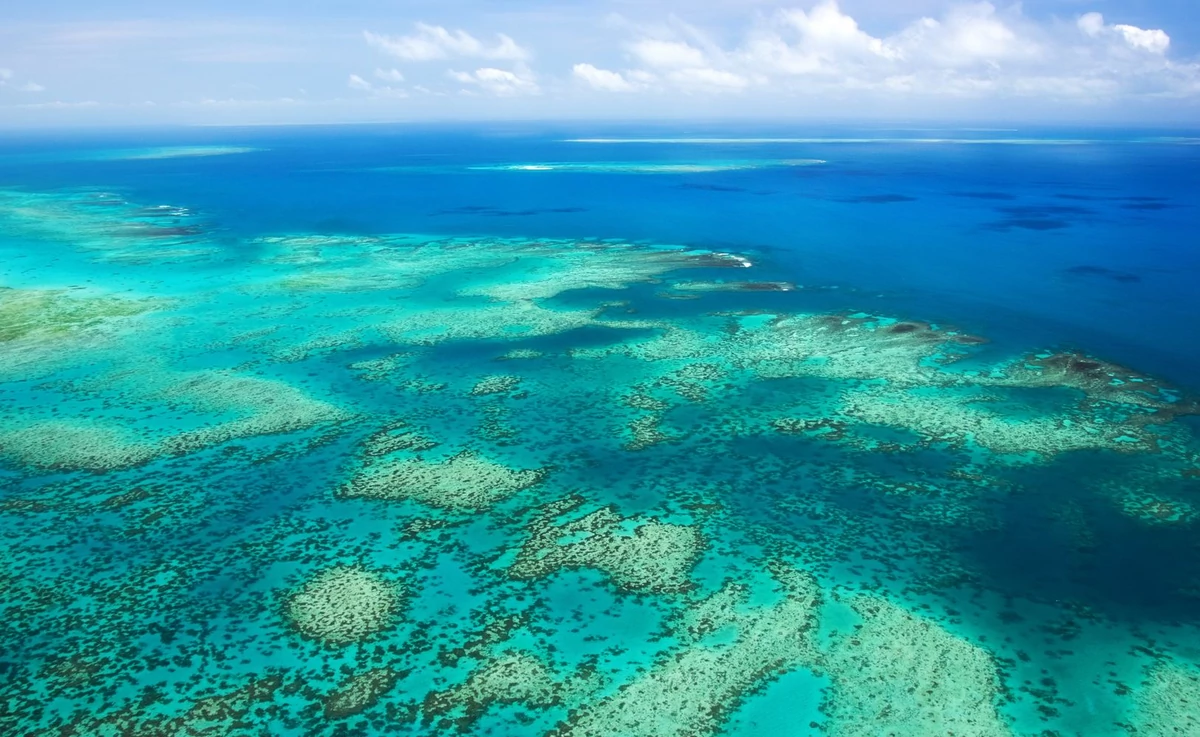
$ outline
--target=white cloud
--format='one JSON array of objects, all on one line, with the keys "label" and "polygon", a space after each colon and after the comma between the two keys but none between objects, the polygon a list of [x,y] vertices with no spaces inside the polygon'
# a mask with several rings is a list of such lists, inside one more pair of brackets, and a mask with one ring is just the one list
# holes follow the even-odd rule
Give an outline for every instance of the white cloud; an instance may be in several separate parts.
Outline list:
[{"label": "white cloud", "polygon": [[517,44],[511,37],[498,33],[496,44],[487,44],[461,29],[452,31],[440,26],[418,23],[414,34],[395,37],[365,31],[364,36],[369,44],[391,55],[410,61],[427,61],[457,58],[477,58],[493,60],[526,61],[531,57],[530,52]]},{"label": "white cloud", "polygon": [[350,74],[348,78],[348,87],[355,90],[369,93],[371,97],[378,98],[390,98],[394,99],[405,98],[409,96],[406,90],[386,85],[376,85],[356,74]]},{"label": "white cloud", "polygon": [[929,18],[921,18],[888,42],[897,48],[899,58],[916,62],[923,59],[931,65],[942,67],[966,67],[974,65],[998,66],[1010,61],[1035,58],[1042,52],[1034,30],[1023,22],[1020,16],[1001,17],[990,3],[984,2],[965,5],[952,8],[941,21]]},{"label": "white cloud", "polygon": [[1170,36],[1161,29],[1143,29],[1135,26],[1123,24],[1106,25],[1103,15],[1097,12],[1091,12],[1080,17],[1077,22],[1078,28],[1091,38],[1118,37],[1130,48],[1155,54],[1165,54],[1170,46]]},{"label": "white cloud", "polygon": [[405,77],[399,70],[394,68],[386,70],[378,68],[373,72],[376,78],[386,82],[397,83],[405,81]]},{"label": "white cloud", "polygon": [[574,77],[588,84],[594,89],[613,92],[626,92],[636,89],[635,85],[618,72],[598,68],[590,64],[583,63],[574,65],[572,72]]},{"label": "white cloud", "polygon": [[479,87],[483,91],[495,96],[508,97],[522,95],[535,95],[540,93],[540,88],[529,72],[518,73],[494,68],[479,68],[472,73],[453,71],[448,72],[449,76],[460,83]]},{"label": "white cloud", "polygon": [[1093,37],[1099,36],[1105,29],[1105,24],[1103,14],[1096,12],[1090,12],[1080,16],[1077,22],[1078,27],[1087,35]]},{"label": "white cloud", "polygon": [[1131,47],[1159,54],[1164,54],[1170,46],[1170,37],[1163,31],[1158,29],[1148,30],[1128,25],[1113,25],[1114,30],[1121,34]]},{"label": "white cloud", "polygon": [[1016,96],[1092,100],[1114,99],[1129,95],[1184,96],[1200,94],[1200,65],[1167,60],[1171,38],[1163,31],[1109,23],[1097,12],[1077,18],[1078,33],[1058,21],[1040,23],[1024,15],[1018,3],[1001,10],[989,2],[958,2],[937,17],[916,17],[890,35],[873,35],[833,0],[820,0],[811,6],[784,10],[759,17],[739,43],[717,44],[702,32],[678,20],[656,27],[638,27],[625,22],[614,27],[635,36],[626,47],[637,67],[616,72],[581,63],[573,68],[574,76],[597,89],[695,92],[753,90],[851,99],[854,95],[976,97]]},{"label": "white cloud", "polygon": [[630,50],[639,61],[647,66],[659,68],[681,68],[706,66],[706,60],[703,51],[683,42],[645,39],[631,45]]},{"label": "white cloud", "polygon": [[843,13],[835,0],[825,0],[808,12],[798,9],[781,11],[780,17],[784,24],[795,30],[799,37],[799,44],[806,52],[817,56],[833,58],[849,55],[870,55],[891,57],[896,54],[881,39],[873,37],[860,29],[855,19]]},{"label": "white cloud", "polygon": [[0,81],[5,81],[11,79],[14,73],[9,69],[5,68],[0,68]]}]

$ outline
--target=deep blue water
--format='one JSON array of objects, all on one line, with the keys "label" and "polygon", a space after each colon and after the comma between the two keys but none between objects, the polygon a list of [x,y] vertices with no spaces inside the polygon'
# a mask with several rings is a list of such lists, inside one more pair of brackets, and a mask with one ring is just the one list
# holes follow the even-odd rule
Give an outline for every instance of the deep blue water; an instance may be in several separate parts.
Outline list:
[{"label": "deep blue water", "polygon": [[[1071,130],[962,131],[889,129],[559,128],[531,125],[477,128],[376,127],[159,131],[99,136],[7,138],[0,150],[19,157],[42,151],[54,159],[71,150],[183,145],[238,145],[266,149],[249,155],[128,162],[6,161],[0,176],[6,185],[41,187],[93,185],[134,192],[149,200],[181,201],[212,215],[233,235],[302,230],[366,233],[393,232],[619,238],[764,253],[772,266],[803,283],[858,289],[854,303],[952,323],[1000,339],[1079,346],[1186,384],[1200,369],[1200,311],[1194,309],[1200,254],[1196,241],[1200,145],[1162,141],[1185,138],[1179,131]],[[464,171],[465,167],[548,162],[680,162],[825,159],[826,166],[680,174]],[[568,140],[592,138],[886,138],[881,143],[725,144],[583,144]],[[1087,141],[1077,145],[904,143],[911,138]]]}]

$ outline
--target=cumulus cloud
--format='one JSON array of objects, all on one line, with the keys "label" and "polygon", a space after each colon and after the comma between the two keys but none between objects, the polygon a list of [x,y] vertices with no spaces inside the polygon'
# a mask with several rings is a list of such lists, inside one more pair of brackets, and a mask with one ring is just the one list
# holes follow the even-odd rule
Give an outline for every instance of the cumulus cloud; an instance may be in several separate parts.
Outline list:
[{"label": "cumulus cloud", "polygon": [[1133,94],[1188,95],[1200,93],[1200,65],[1169,60],[1170,37],[1163,31],[1107,22],[1099,12],[1079,16],[1075,29],[1059,22],[1038,23],[1022,13],[1019,4],[1001,10],[989,2],[960,2],[937,17],[917,17],[890,35],[873,35],[834,0],[821,0],[814,5],[761,15],[737,44],[713,43],[705,34],[678,21],[654,28],[628,27],[634,37],[624,48],[637,67],[616,72],[581,63],[573,68],[574,77],[601,91],[624,92],[634,89],[725,92],[757,89],[842,96],[872,92],[894,95],[979,96],[1032,96],[1101,99]]},{"label": "cumulus cloud", "polygon": [[528,71],[520,73],[490,67],[477,69],[473,72],[460,72],[451,70],[448,74],[451,78],[460,83],[478,88],[485,93],[502,97],[540,94],[540,89],[536,82]]},{"label": "cumulus cloud", "polygon": [[1170,37],[1162,29],[1146,29],[1124,24],[1106,25],[1103,15],[1097,11],[1080,16],[1078,26],[1088,37],[1099,38],[1107,36],[1119,36],[1129,48],[1148,52],[1154,54],[1165,54],[1170,46]]},{"label": "cumulus cloud", "polygon": [[348,87],[352,89],[363,91],[369,91],[372,89],[372,85],[359,75],[354,74],[350,74],[348,80]]},{"label": "cumulus cloud", "polygon": [[598,68],[591,64],[585,63],[573,65],[572,72],[574,77],[579,80],[598,90],[614,92],[625,92],[635,90],[637,86],[618,72]]},{"label": "cumulus cloud", "polygon": [[504,34],[497,34],[497,41],[491,45],[460,29],[452,31],[440,26],[418,23],[414,34],[403,36],[388,36],[365,31],[364,36],[369,44],[393,56],[406,60],[419,62],[460,58],[476,58],[492,60],[527,61],[531,56],[530,52],[516,43],[512,38]]}]

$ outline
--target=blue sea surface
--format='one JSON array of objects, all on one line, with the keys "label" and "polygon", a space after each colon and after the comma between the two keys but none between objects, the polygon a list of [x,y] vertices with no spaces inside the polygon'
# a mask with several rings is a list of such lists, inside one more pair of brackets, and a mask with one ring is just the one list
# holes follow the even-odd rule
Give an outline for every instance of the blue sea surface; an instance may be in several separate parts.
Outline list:
[{"label": "blue sea surface", "polygon": [[3,734],[1058,735],[1200,734],[1200,137],[1181,131],[907,129],[511,124],[503,126],[360,126],[15,134],[0,138],[0,711]]}]

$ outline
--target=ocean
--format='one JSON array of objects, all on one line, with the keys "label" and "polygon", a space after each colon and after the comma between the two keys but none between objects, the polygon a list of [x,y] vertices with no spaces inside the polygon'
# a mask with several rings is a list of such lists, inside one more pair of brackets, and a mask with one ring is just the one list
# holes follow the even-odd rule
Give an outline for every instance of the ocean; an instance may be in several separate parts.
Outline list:
[{"label": "ocean", "polygon": [[13,735],[732,735],[1200,735],[1200,137],[1181,131],[512,123],[485,125],[229,128],[4,134],[0,156],[0,728]]}]

